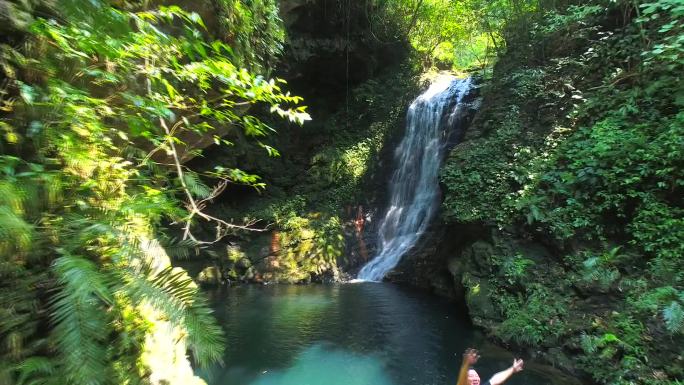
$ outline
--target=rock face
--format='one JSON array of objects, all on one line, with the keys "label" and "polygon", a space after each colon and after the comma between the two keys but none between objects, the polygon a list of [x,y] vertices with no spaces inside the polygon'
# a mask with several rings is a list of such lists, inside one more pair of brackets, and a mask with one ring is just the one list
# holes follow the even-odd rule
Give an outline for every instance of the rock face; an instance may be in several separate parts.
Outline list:
[{"label": "rock face", "polygon": [[344,101],[347,90],[379,74],[384,69],[402,61],[408,53],[407,44],[404,40],[382,41],[374,38],[368,16],[368,8],[366,2],[349,2],[345,4],[326,0],[288,0],[280,2],[281,16],[287,29],[287,38],[285,54],[278,67],[278,74],[289,82],[295,94],[302,95],[312,107],[320,102],[329,108],[338,105]]},{"label": "rock face", "polygon": [[407,106],[419,92],[420,80],[415,71],[407,62],[408,45],[405,40],[379,41],[370,32],[366,2],[339,3],[322,0],[291,0],[280,2],[281,17],[287,29],[284,55],[272,75],[285,79],[288,83],[285,88],[293,94],[303,97],[313,120],[300,127],[272,119],[268,111],[250,110],[283,135],[270,135],[264,141],[279,151],[280,157],[268,157],[254,144],[236,137],[232,148],[206,148],[203,159],[190,160],[193,167],[230,164],[248,173],[259,175],[267,187],[260,193],[243,186],[230,186],[212,207],[216,215],[239,223],[245,218],[266,218],[256,227],[269,225],[269,232],[241,234],[225,240],[238,247],[253,266],[243,272],[225,249],[226,244],[212,246],[206,265],[217,265],[225,282],[256,281],[301,282],[339,280],[368,260],[374,253],[377,218],[383,207],[395,144],[401,139]]}]

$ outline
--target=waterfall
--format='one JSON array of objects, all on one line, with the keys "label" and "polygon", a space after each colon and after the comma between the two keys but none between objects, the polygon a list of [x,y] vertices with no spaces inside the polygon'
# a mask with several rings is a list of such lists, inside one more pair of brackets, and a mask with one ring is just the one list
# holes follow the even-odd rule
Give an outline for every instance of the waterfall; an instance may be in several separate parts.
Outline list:
[{"label": "waterfall", "polygon": [[450,76],[441,76],[424,93],[414,100],[407,112],[407,123],[405,135],[395,153],[396,168],[390,182],[390,195],[389,206],[379,228],[378,241],[378,254],[360,270],[358,280],[380,281],[386,273],[397,265],[401,258],[417,241],[426,229],[439,203],[438,171],[443,157],[446,132],[445,127],[451,125],[457,114],[459,105],[471,86],[470,78],[460,79]]}]

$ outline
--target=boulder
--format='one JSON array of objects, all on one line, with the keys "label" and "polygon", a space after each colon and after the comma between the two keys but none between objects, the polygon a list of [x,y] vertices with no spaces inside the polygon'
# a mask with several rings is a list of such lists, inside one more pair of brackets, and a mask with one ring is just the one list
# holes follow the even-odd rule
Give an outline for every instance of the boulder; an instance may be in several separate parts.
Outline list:
[{"label": "boulder", "polygon": [[203,269],[197,276],[196,280],[200,285],[209,286],[213,286],[220,285],[222,281],[222,276],[221,272],[218,267],[214,266],[210,266]]}]

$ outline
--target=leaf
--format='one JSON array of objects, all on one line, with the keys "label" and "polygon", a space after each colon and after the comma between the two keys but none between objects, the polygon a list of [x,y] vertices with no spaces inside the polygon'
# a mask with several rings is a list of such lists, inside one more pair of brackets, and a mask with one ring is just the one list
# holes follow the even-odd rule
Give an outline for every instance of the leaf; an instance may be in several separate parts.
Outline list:
[{"label": "leaf", "polygon": [[274,157],[279,157],[280,155],[279,151],[276,149],[268,145],[261,143],[259,143],[260,146],[266,150],[269,156]]},{"label": "leaf", "polygon": [[204,22],[199,14],[195,12],[191,12],[189,16],[189,20],[190,20],[204,28],[206,30],[207,28]]},{"label": "leaf", "polygon": [[672,301],[668,307],[663,310],[663,315],[665,322],[667,330],[672,334],[678,333],[684,331],[684,309],[677,301]]},{"label": "leaf", "polygon": [[34,356],[35,357],[30,357],[23,361],[17,368],[19,375],[17,385],[20,385],[36,383],[35,377],[50,377],[56,373],[55,362],[54,360],[46,357]]},{"label": "leaf", "polygon": [[193,172],[184,172],[183,175],[183,179],[189,191],[195,196],[199,198],[208,198],[211,194],[211,189],[207,185],[202,182],[197,174]]},{"label": "leaf", "polygon": [[162,78],[161,80],[162,84],[166,87],[166,90],[168,94],[171,99],[175,99],[175,98],[177,94],[175,89],[167,80]]},{"label": "leaf", "polygon": [[29,105],[33,104],[34,101],[37,93],[36,92],[35,88],[29,85],[22,82],[18,82],[19,86],[20,94],[25,103],[29,104]]}]

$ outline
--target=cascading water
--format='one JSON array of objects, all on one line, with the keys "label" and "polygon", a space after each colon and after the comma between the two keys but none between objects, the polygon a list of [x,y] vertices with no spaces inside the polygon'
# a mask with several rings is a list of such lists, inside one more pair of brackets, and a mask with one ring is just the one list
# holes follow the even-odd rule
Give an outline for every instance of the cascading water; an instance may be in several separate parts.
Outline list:
[{"label": "cascading water", "polygon": [[[380,281],[386,273],[397,265],[403,255],[412,247],[427,228],[431,218],[437,208],[439,191],[438,182],[438,173],[444,151],[445,133],[443,121],[450,125],[461,101],[471,87],[471,78],[460,79],[450,76],[442,76],[411,104],[408,111],[406,133],[395,153],[397,164],[390,183],[390,204],[379,228],[378,247],[379,253],[359,271],[358,279],[368,281]],[[455,109],[448,114],[449,119],[444,119],[450,105]]]}]

